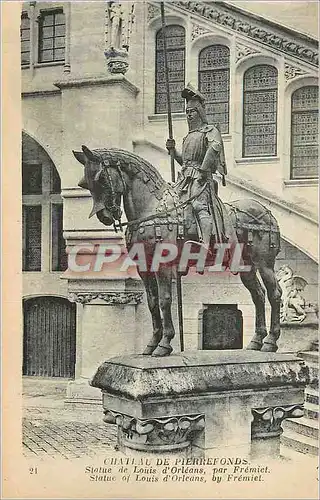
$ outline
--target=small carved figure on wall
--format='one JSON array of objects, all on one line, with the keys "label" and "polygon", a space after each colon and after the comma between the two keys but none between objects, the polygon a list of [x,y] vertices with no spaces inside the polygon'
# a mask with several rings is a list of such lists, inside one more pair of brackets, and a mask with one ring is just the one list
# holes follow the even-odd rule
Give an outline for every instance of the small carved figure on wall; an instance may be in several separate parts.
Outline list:
[{"label": "small carved figure on wall", "polygon": [[108,4],[108,9],[110,25],[109,37],[108,44],[111,49],[116,50],[120,50],[124,49],[128,51],[130,35],[132,30],[132,26],[134,19],[134,5],[130,2],[125,2],[121,3],[117,1],[109,1]]},{"label": "small carved figure on wall", "polygon": [[308,283],[303,277],[293,274],[293,270],[287,265],[283,265],[277,272],[277,278],[282,291],[280,321],[282,323],[301,323],[306,319],[307,313],[310,310],[316,314],[318,312],[313,304],[308,304],[302,293],[304,290]]}]

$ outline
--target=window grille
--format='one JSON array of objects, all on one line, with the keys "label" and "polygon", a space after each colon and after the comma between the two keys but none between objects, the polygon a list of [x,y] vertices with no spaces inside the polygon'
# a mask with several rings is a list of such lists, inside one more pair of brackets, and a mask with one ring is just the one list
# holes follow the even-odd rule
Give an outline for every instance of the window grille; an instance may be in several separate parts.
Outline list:
[{"label": "window grille", "polygon": [[41,235],[42,233],[41,228],[42,224],[41,220],[42,214],[41,216],[42,209],[41,205],[23,205],[23,218],[22,222],[23,236],[23,271],[41,271]]},{"label": "window grille", "polygon": [[205,101],[206,113],[209,123],[218,124],[222,133],[229,133],[229,108],[230,86],[230,52],[228,47],[221,45],[213,45],[203,49],[199,55],[199,73],[198,77],[199,83],[199,90],[205,97]]},{"label": "window grille", "polygon": [[40,164],[34,165],[36,164],[29,164],[23,163],[22,172],[22,195],[37,195],[42,194],[42,165]]},{"label": "window grille", "polygon": [[63,205],[55,203],[52,206],[52,218],[51,216],[52,224],[52,233],[51,237],[52,251],[52,271],[62,271],[67,269],[67,261],[66,246],[65,241],[63,237]]},{"label": "window grille", "polygon": [[306,86],[297,90],[292,94],[291,109],[291,179],[307,178],[316,178],[318,174],[318,86]]},{"label": "window grille", "polygon": [[21,18],[20,32],[21,48],[21,64],[24,65],[29,65],[30,63],[30,20],[27,13],[22,13]]},{"label": "window grille", "polygon": [[[41,267],[42,257],[42,252],[51,255],[51,263],[50,270],[55,271],[64,271],[67,267],[67,262],[66,245],[63,236],[63,205],[61,195],[61,183],[59,175],[54,165],[49,158],[44,155],[39,146],[35,145],[34,141],[30,141],[28,145],[23,148],[23,154],[27,155],[29,162],[23,162],[22,167],[23,223],[23,271],[47,271]],[[44,241],[50,243],[50,249],[46,247],[42,249],[42,234],[45,234]],[[41,156],[44,163],[38,163],[30,157],[36,158]]]},{"label": "window grille", "polygon": [[277,100],[278,74],[277,69],[272,66],[266,65],[257,65],[247,70],[244,76],[243,101],[243,157],[253,157],[276,156],[277,152]]},{"label": "window grille", "polygon": [[[185,29],[177,25],[168,25],[166,28],[166,41],[169,76],[169,84],[171,103],[171,108],[172,112],[184,112],[184,99],[180,96],[185,84]],[[156,38],[156,58],[155,93],[155,113],[167,113],[167,101],[166,82],[164,58],[164,54],[163,33],[161,28],[157,33]]]},{"label": "window grille", "polygon": [[64,61],[65,53],[65,17],[61,9],[55,11],[49,10],[47,11],[42,11],[39,20],[39,63],[60,61]]}]

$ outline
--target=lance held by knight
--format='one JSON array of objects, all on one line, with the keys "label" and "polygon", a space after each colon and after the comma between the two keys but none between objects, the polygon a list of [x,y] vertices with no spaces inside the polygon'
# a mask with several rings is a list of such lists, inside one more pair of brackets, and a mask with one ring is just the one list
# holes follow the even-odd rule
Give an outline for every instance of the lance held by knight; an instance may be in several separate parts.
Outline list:
[{"label": "lance held by knight", "polygon": [[[189,84],[181,93],[186,102],[186,112],[189,131],[187,135],[183,140],[182,153],[177,152],[174,139],[167,139],[166,146],[169,152],[173,149],[175,159],[182,167],[178,180],[175,186],[182,201],[200,193],[192,202],[185,216],[187,221],[196,218],[199,241],[209,248],[213,237],[215,243],[235,243],[237,240],[234,229],[224,206],[218,196],[218,183],[212,175],[219,173],[222,178],[222,184],[225,185],[225,177],[227,173],[224,150],[221,134],[218,126],[208,123],[206,115],[203,95]],[[208,186],[203,190],[204,183]]]}]

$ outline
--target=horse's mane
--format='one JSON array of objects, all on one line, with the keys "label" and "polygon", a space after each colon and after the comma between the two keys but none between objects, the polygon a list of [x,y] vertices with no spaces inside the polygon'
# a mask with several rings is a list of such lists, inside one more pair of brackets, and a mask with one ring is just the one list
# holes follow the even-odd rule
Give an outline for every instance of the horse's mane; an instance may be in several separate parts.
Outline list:
[{"label": "horse's mane", "polygon": [[104,160],[108,160],[111,165],[119,165],[121,169],[128,172],[128,174],[140,178],[147,186],[150,191],[156,194],[166,183],[162,176],[155,167],[146,160],[139,156],[126,150],[114,148],[108,149],[94,149],[93,152],[98,155]]}]

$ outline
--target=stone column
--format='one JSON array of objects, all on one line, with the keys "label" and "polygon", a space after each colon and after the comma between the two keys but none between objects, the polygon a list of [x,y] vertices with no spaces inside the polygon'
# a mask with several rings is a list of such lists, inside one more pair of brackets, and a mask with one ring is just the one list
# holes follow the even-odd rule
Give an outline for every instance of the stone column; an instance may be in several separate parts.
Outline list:
[{"label": "stone column", "polygon": [[[98,391],[89,386],[89,382],[99,365],[111,356],[142,352],[145,342],[144,333],[150,334],[151,323],[148,316],[144,315],[146,311],[143,286],[134,269],[121,271],[121,264],[125,258],[125,251],[122,237],[109,234],[108,238],[104,237],[102,232],[77,231],[76,235],[70,231],[64,233],[67,243],[67,251],[69,255],[69,267],[62,278],[68,280],[69,301],[79,304],[77,336],[75,381],[69,383],[67,391],[67,403],[86,403],[101,404]],[[119,249],[119,256],[115,262],[102,264],[100,269],[94,270],[98,259],[105,255],[109,248]],[[78,250],[75,258],[71,257],[76,250]]]},{"label": "stone column", "polygon": [[[70,292],[69,297],[70,301],[82,304],[83,309],[79,334],[81,336],[77,343],[76,364],[76,380],[68,384],[67,397],[67,402],[74,403],[100,403],[99,392],[89,386],[89,382],[101,362],[110,357],[119,355],[123,353],[138,353],[142,351],[143,340],[140,334],[137,322],[137,310],[142,301],[144,291],[127,291],[125,282],[122,290],[112,291]],[[108,287],[113,288],[117,286],[117,282],[108,283]],[[97,287],[92,284],[91,290]]]},{"label": "stone column", "polygon": [[33,77],[35,61],[36,61],[35,56],[35,52],[37,44],[36,35],[36,20],[35,9],[36,1],[31,1],[30,4],[30,58],[30,69],[31,77]]},{"label": "stone column", "polygon": [[70,2],[65,2],[64,6],[65,22],[65,30],[66,28],[65,37],[65,58],[64,69],[64,73],[70,73],[71,69],[70,56],[70,39],[71,35],[70,32],[71,10],[71,2],[69,1]]}]

